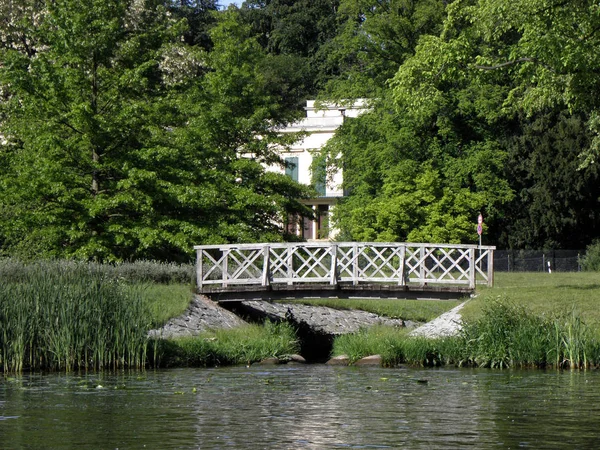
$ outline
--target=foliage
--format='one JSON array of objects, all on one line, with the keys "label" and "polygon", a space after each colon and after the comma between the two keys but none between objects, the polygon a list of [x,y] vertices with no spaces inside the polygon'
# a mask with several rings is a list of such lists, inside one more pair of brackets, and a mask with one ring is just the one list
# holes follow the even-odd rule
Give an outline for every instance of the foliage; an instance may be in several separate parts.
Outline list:
[{"label": "foliage", "polygon": [[586,252],[581,261],[581,266],[583,270],[587,271],[591,271],[600,272],[600,241],[595,241],[586,248]]},{"label": "foliage", "polygon": [[567,248],[582,248],[597,235],[596,225],[600,219],[597,206],[600,190],[598,166],[593,164],[582,169],[579,153],[590,145],[591,134],[587,129],[585,115],[562,110],[540,112],[528,118],[521,116],[514,124],[512,136],[508,137],[505,144],[507,150],[506,177],[515,192],[514,200],[505,207],[503,217],[499,218],[490,232],[497,237],[497,244],[512,248]]},{"label": "foliage", "polygon": [[349,193],[336,210],[334,218],[342,233],[340,239],[370,241],[473,242],[477,237],[473,223],[480,211],[493,218],[504,204],[512,199],[513,193],[502,174],[506,153],[492,142],[483,140],[479,136],[486,131],[463,137],[464,123],[470,119],[470,113],[466,116],[457,110],[443,130],[437,127],[430,132],[420,129],[415,122],[392,111],[385,102],[381,102],[370,112],[353,120],[349,119],[325,148],[332,165],[345,167],[345,187]]},{"label": "foliage", "polygon": [[387,95],[386,83],[394,74],[407,57],[412,55],[420,36],[440,31],[447,2],[439,0],[340,0],[337,15],[339,30],[335,37],[324,43],[319,51],[320,58],[324,60],[324,67],[327,71],[326,84],[324,88],[326,99],[340,100],[363,97],[374,98]]},{"label": "foliage", "polygon": [[251,325],[229,330],[223,329],[212,332],[206,332],[196,337],[181,338],[154,342],[159,358],[159,364],[169,366],[204,367],[237,364],[248,364],[260,361],[269,357],[282,357],[296,353],[299,349],[294,330],[288,324],[274,324],[268,321],[261,325]]},{"label": "foliage", "polygon": [[147,333],[150,326],[150,315],[143,298],[143,290],[138,286],[133,286],[115,279],[109,279],[93,264],[78,263],[67,266],[40,262],[30,265],[18,281],[4,280],[0,287],[0,369],[6,372],[19,372],[23,370],[66,370],[134,368],[144,367],[146,363]]},{"label": "foliage", "polygon": [[24,37],[38,46],[31,53],[21,48],[3,47],[0,83],[6,100],[2,105],[1,132],[8,142],[1,149],[0,187],[0,239],[7,253],[30,257],[62,256],[113,261],[137,259],[188,260],[192,245],[199,243],[282,239],[281,221],[284,215],[305,210],[298,200],[308,194],[306,190],[282,176],[264,171],[261,162],[279,162],[270,145],[278,139],[272,128],[286,122],[285,110],[279,107],[259,69],[265,55],[232,13],[219,14],[210,35],[214,45],[209,53],[180,41],[187,24],[170,16],[160,1],[142,3],[123,0],[60,1],[51,3],[42,13],[39,26],[26,29]]},{"label": "foliage", "polygon": [[314,97],[329,75],[328,67],[321,53],[326,44],[337,34],[338,24],[337,12],[340,0],[246,0],[239,11],[241,19],[244,23],[249,24],[261,45],[270,55],[265,71],[278,85],[280,96],[280,102],[294,108],[300,108],[307,98]]}]

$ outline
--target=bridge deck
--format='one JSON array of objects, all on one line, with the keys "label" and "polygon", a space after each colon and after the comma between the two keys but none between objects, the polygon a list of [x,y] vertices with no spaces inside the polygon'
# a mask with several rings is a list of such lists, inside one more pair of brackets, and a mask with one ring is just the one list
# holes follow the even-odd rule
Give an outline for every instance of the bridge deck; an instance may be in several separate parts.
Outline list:
[{"label": "bridge deck", "polygon": [[472,293],[478,283],[493,284],[493,247],[481,247],[470,245],[395,243],[312,243],[255,244],[197,246],[197,288],[199,293],[205,294],[218,301],[269,300],[288,298],[370,298],[455,298]]}]

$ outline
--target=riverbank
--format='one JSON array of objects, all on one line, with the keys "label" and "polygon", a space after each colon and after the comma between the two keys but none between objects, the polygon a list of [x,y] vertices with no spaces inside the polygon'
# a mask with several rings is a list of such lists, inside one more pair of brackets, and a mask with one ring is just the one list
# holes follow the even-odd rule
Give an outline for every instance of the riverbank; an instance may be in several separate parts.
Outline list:
[{"label": "riverbank", "polygon": [[[349,364],[371,355],[381,355],[381,364],[391,366],[399,364],[498,367],[589,367],[600,365],[600,313],[597,307],[600,291],[596,274],[497,274],[495,288],[484,288],[461,309],[463,319],[446,321],[459,333],[455,336],[415,336],[399,325],[418,317],[439,315],[456,306],[455,302],[413,302],[401,300],[337,300],[330,303],[339,312],[316,313],[314,309],[303,310],[302,302],[280,307],[269,304],[266,313],[278,308],[284,310],[283,316],[264,324],[246,325],[236,316],[226,328],[210,317],[190,335],[188,342],[162,338],[147,331],[160,328],[168,321],[189,325],[191,318],[181,314],[190,306],[192,288],[189,279],[194,267],[145,263],[126,265],[105,265],[60,261],[25,264],[9,260],[0,260],[0,370],[7,372],[50,370],[64,371],[184,365],[250,364],[269,358],[287,361],[291,355],[302,350],[305,337],[301,332],[304,316],[327,317],[333,326],[347,318],[382,313],[372,321],[350,319],[342,333],[328,332],[327,356],[347,355]],[[433,331],[442,329],[434,323],[427,326]],[[202,323],[202,314],[193,320]]]}]

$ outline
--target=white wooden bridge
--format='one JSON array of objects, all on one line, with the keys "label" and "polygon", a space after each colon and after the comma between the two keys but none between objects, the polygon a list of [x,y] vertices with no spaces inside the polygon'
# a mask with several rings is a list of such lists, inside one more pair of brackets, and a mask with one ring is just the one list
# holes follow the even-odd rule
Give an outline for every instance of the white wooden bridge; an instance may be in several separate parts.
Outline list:
[{"label": "white wooden bridge", "polygon": [[196,246],[197,258],[196,269],[198,293],[205,294],[217,301],[265,300],[287,298],[351,297],[364,298],[372,297],[385,298],[455,298],[473,292],[477,284],[493,285],[493,254],[495,247],[487,246],[417,243],[314,242],[313,242],[298,243],[269,243]]}]

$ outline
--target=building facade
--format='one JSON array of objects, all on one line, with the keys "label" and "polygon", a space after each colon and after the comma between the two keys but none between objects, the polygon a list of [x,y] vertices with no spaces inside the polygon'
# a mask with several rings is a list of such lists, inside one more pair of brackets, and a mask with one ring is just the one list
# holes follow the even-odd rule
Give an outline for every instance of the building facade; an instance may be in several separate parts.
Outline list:
[{"label": "building facade", "polygon": [[281,156],[285,162],[285,168],[273,166],[270,170],[284,172],[298,182],[308,185],[313,185],[318,194],[315,198],[309,199],[305,203],[314,209],[316,219],[306,218],[289,218],[287,226],[289,232],[297,235],[307,240],[314,240],[331,239],[335,237],[336,230],[330,219],[332,209],[336,203],[344,194],[342,186],[343,178],[342,172],[335,173],[332,177],[326,177],[324,167],[316,172],[322,176],[313,178],[313,161],[316,166],[321,162],[320,153],[321,149],[334,134],[347,117],[356,117],[366,110],[366,104],[365,100],[359,100],[350,106],[345,106],[328,103],[321,103],[317,106],[315,100],[308,100],[305,108],[307,117],[280,130],[282,133],[307,132],[306,136],[287,149],[281,151]]}]

